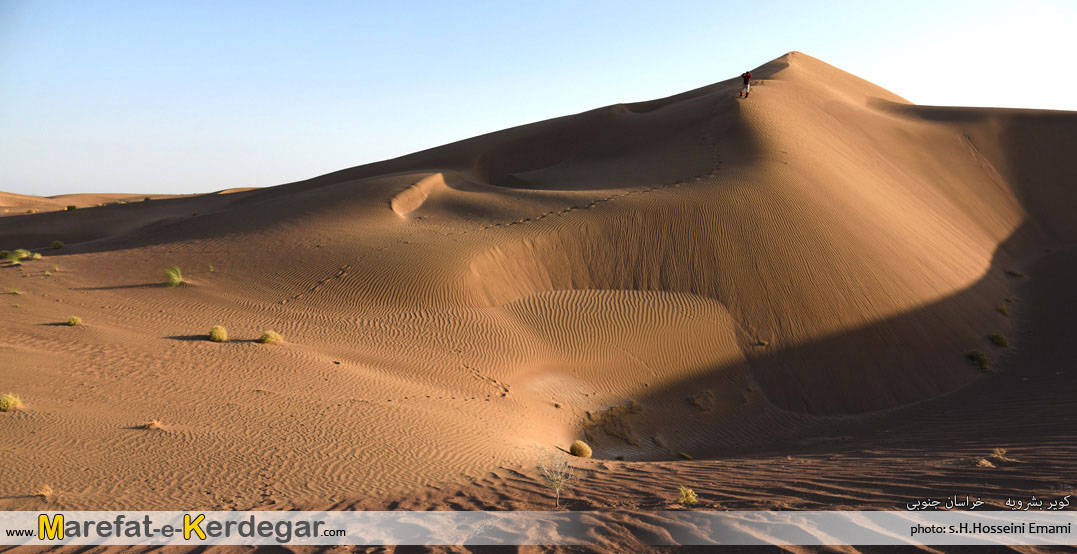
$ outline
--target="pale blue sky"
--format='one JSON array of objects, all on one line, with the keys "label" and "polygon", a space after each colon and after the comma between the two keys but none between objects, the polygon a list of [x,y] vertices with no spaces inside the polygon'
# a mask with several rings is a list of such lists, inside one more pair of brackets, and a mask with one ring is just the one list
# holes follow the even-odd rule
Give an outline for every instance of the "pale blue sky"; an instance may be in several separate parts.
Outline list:
[{"label": "pale blue sky", "polygon": [[415,151],[503,128],[616,103],[652,99],[726,79],[792,50],[803,51],[876,83],[918,103],[1042,108],[1077,110],[1074,56],[1077,1],[908,1],[563,2],[163,1],[0,0],[0,191],[47,195],[80,192],[182,193],[278,184]]}]

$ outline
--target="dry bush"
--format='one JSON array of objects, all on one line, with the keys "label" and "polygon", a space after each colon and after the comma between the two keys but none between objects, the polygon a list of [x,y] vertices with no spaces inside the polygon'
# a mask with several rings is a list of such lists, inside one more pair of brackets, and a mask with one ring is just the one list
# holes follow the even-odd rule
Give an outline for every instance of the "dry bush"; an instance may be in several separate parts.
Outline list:
[{"label": "dry bush", "polygon": [[575,440],[570,447],[570,453],[574,456],[578,457],[589,458],[592,456],[593,452],[590,446],[582,440]]},{"label": "dry bush", "polygon": [[261,336],[258,340],[259,343],[266,344],[274,344],[282,342],[283,338],[280,334],[273,330],[266,330]]},{"label": "dry bush", "polygon": [[540,477],[545,485],[555,492],[555,507],[559,507],[559,501],[562,490],[565,490],[573,480],[577,478],[567,460],[562,459],[560,460],[548,460],[542,463],[538,466]]},{"label": "dry bush", "polygon": [[691,489],[681,485],[679,488],[679,504],[686,506],[690,506],[698,503],[698,495]]},{"label": "dry bush", "polygon": [[18,396],[8,393],[0,396],[0,412],[8,412],[19,408],[23,405],[23,401]]}]

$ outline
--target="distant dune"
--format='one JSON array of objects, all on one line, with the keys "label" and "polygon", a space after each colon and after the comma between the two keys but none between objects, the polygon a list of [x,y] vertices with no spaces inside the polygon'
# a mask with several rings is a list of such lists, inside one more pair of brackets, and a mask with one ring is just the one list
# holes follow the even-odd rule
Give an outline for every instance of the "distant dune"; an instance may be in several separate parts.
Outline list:
[{"label": "distant dune", "polygon": [[[791,52],[758,68],[751,98],[738,100],[739,78],[651,102],[620,104],[485,135],[402,157],[275,187],[171,198],[106,195],[48,199],[2,194],[0,249],[34,249],[45,258],[0,269],[0,291],[19,290],[0,305],[0,388],[21,395],[26,409],[0,417],[9,452],[0,463],[0,509],[27,509],[40,503],[31,490],[46,484],[59,491],[53,502],[66,508],[116,508],[347,506],[361,498],[398,498],[428,486],[495,487],[492,476],[524,471],[581,437],[592,445],[607,493],[617,487],[613,467],[654,475],[670,470],[713,481],[731,456],[785,455],[812,437],[856,435],[845,427],[997,377],[966,360],[969,351],[987,352],[992,369],[1017,377],[1054,363],[1026,355],[1022,334],[1046,321],[1077,321],[1073,308],[1028,309],[1020,292],[1032,265],[1048,253],[1071,256],[1077,240],[1077,112],[919,106],[805,54]],[[737,477],[745,492],[779,478],[763,471]],[[180,266],[187,284],[165,288],[162,270]],[[231,341],[213,344],[204,338],[213,324],[226,327]],[[269,346],[252,342],[269,328],[280,332],[285,342]],[[986,337],[997,332],[1017,346],[999,350]],[[1074,385],[1067,375],[1046,391]],[[81,316],[82,326],[54,325]],[[785,491],[786,507],[801,493]],[[140,429],[158,419],[165,429]],[[1068,286],[1055,277],[1042,286]]]}]

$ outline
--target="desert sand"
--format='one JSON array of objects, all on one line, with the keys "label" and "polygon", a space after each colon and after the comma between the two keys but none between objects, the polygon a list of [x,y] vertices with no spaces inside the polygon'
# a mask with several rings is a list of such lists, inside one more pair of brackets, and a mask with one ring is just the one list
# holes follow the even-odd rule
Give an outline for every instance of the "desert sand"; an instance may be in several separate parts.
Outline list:
[{"label": "desert sand", "polygon": [[[1072,345],[1077,327],[1077,112],[920,106],[803,53],[791,52],[756,69],[752,97],[738,100],[736,78],[660,100],[616,105],[494,133],[282,186],[177,197],[106,195],[51,199],[3,194],[0,248],[39,251],[44,258],[0,267],[1,309],[0,392],[18,394],[25,406],[0,416],[7,453],[0,460],[0,509],[287,509],[552,509],[552,495],[535,480],[536,463],[561,456],[575,438],[591,443],[594,459],[571,459],[582,479],[565,498],[569,509],[671,507],[680,483],[695,488],[705,509],[900,508],[917,497],[971,494],[1000,503],[1009,495],[1077,493],[1077,358]],[[1006,448],[1014,462],[977,466],[995,448]],[[163,268],[180,266],[185,284],[165,287]],[[207,341],[213,325],[226,326],[230,341]],[[254,341],[270,328],[284,337],[278,345]],[[965,357],[983,351],[991,365],[981,370]],[[992,344],[990,334],[1006,336],[1009,347]]]}]

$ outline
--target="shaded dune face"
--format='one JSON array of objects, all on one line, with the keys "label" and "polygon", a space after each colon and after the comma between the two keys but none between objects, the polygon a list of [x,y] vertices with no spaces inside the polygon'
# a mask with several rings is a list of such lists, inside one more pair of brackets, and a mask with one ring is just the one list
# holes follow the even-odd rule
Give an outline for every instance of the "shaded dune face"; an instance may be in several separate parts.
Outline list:
[{"label": "shaded dune face", "polygon": [[[124,476],[159,475],[158,466],[187,462],[213,475],[238,475],[225,459],[205,455],[229,445],[261,461],[266,436],[274,440],[274,487],[285,496],[383,492],[532,461],[577,438],[588,438],[598,458],[669,460],[779,447],[854,416],[907,405],[959,389],[983,375],[964,359],[969,350],[989,350],[988,333],[1020,334],[1020,298],[1014,299],[1015,274],[1045,252],[1077,243],[1077,113],[919,106],[804,54],[790,53],[759,68],[751,99],[737,100],[738,78],[663,99],[608,107],[493,133],[405,156],[277,187],[0,218],[0,247],[41,249],[57,238],[66,244],[52,255],[64,270],[36,285],[6,329],[22,349],[13,363],[20,390],[47,419],[18,428],[39,438],[60,427],[122,445],[131,438],[115,430],[120,411],[159,418],[188,443],[155,439],[153,455],[125,461]],[[72,366],[103,408],[73,417],[48,376],[65,375]],[[282,345],[213,344],[190,339],[217,323],[239,338],[274,329],[286,337]],[[269,487],[245,472],[235,484],[196,482],[175,474],[172,501],[201,506],[186,490]],[[80,343],[65,342],[40,320],[61,317],[57,305],[87,320]],[[136,498],[141,482],[116,479],[109,490],[88,491],[81,506],[102,506],[93,498]],[[188,285],[174,290],[158,287],[162,268],[181,265]],[[205,406],[196,421],[186,408],[193,397]],[[68,444],[57,438],[38,445],[46,451]],[[175,367],[201,376],[196,380],[177,378]],[[318,425],[277,425],[290,417]]]}]

